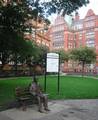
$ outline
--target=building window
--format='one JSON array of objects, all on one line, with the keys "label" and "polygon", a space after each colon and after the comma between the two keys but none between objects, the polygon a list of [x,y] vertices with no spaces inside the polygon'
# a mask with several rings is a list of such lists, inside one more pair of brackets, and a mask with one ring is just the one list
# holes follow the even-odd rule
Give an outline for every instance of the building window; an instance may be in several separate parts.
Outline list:
[{"label": "building window", "polygon": [[95,26],[95,22],[93,21],[87,21],[89,22],[85,22],[85,26],[86,28],[90,27],[94,27]]},{"label": "building window", "polygon": [[95,16],[90,16],[86,18],[85,21],[94,20],[95,18]]},{"label": "building window", "polygon": [[81,46],[82,46],[83,41],[82,40],[81,35],[79,38],[78,45]]},{"label": "building window", "polygon": [[79,34],[79,39],[82,39],[82,33]]},{"label": "building window", "polygon": [[52,34],[53,46],[56,47],[60,47],[64,46],[64,35],[63,31],[58,31],[60,32],[55,32]]},{"label": "building window", "polygon": [[55,41],[53,44],[54,47],[63,47],[64,45],[64,41]]},{"label": "building window", "polygon": [[90,39],[86,40],[86,43],[87,47],[94,47],[95,45],[95,40],[93,39]]},{"label": "building window", "polygon": [[87,31],[86,34],[86,39],[93,38],[95,37],[95,35],[94,31],[90,30],[92,31]]},{"label": "building window", "polygon": [[94,47],[95,45],[95,38],[94,40],[95,36],[95,33],[93,29],[89,29],[91,30],[86,31],[86,45],[89,47]]},{"label": "building window", "polygon": [[57,25],[53,27],[53,32],[65,31],[64,30],[64,24],[59,24],[61,25]]},{"label": "building window", "polygon": [[83,29],[83,24],[82,23],[78,23],[74,25],[74,30],[78,30]]},{"label": "building window", "polygon": [[73,44],[69,42],[68,45],[69,50],[70,49],[73,48]]}]

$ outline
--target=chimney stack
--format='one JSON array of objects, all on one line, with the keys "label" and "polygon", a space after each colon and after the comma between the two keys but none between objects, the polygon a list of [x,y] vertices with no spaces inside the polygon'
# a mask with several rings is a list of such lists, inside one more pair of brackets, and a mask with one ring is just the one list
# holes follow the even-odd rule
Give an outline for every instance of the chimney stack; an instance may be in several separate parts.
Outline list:
[{"label": "chimney stack", "polygon": [[75,14],[75,20],[79,20],[80,18],[79,13],[77,11]]}]

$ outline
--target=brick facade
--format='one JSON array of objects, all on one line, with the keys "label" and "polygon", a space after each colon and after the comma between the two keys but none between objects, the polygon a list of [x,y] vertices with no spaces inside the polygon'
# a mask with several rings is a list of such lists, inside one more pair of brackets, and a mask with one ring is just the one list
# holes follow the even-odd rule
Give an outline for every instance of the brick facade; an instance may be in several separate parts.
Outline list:
[{"label": "brick facade", "polygon": [[[69,49],[77,48],[82,46],[83,48],[83,46],[94,47],[96,51],[97,54],[98,52],[98,15],[95,15],[95,14],[92,9],[89,9],[84,19],[80,19],[78,13],[75,14],[75,18],[73,19],[72,20],[72,24],[70,25],[65,21],[64,17],[60,16],[57,16],[57,17],[54,23],[51,27],[51,29],[49,35],[51,42],[52,46],[51,44],[51,49],[64,49],[66,51],[71,50]],[[98,63],[96,63],[96,67],[98,67]],[[97,59],[98,61],[98,56],[96,57]]]}]

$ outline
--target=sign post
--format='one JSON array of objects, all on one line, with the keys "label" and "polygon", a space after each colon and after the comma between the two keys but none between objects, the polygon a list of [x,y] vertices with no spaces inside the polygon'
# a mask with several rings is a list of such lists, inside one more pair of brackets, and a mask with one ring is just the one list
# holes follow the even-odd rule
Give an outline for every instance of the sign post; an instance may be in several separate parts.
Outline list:
[{"label": "sign post", "polygon": [[58,94],[59,92],[59,80],[60,76],[59,73],[60,69],[60,65],[59,54],[55,53],[47,53],[46,60],[46,66],[45,70],[46,68],[45,73],[45,87],[44,88],[46,92],[46,72],[53,72],[58,73]]}]

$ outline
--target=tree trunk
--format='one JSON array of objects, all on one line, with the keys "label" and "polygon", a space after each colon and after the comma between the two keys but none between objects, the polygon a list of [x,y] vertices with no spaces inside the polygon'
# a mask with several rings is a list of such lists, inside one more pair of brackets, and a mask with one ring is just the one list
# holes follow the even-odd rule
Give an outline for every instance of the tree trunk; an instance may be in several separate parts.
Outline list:
[{"label": "tree trunk", "polygon": [[15,70],[15,76],[17,76],[17,53],[15,53],[15,57],[14,62],[15,62],[14,66]]},{"label": "tree trunk", "polygon": [[82,78],[84,75],[84,67],[85,63],[86,62],[82,61]]}]

